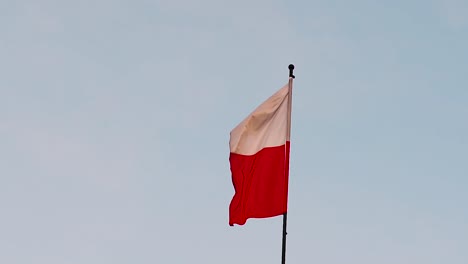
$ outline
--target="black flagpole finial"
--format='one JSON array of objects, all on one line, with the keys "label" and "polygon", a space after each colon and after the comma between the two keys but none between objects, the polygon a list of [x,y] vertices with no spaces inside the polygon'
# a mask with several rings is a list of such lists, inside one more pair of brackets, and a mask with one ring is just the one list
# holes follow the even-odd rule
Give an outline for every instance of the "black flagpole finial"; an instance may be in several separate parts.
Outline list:
[{"label": "black flagpole finial", "polygon": [[289,77],[294,78],[295,78],[294,73],[293,75],[294,66],[295,65],[291,64],[288,66],[289,70]]}]

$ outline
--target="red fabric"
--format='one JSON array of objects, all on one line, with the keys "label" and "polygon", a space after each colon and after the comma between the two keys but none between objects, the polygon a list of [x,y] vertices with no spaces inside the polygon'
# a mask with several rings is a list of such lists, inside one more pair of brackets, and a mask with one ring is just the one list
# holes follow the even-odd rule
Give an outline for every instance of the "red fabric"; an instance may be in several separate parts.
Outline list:
[{"label": "red fabric", "polygon": [[274,147],[268,147],[261,150],[256,154],[248,156],[234,153],[230,153],[230,162],[232,177],[235,193],[229,208],[229,225],[233,226],[234,224],[243,225],[248,218],[266,218],[281,215],[287,211],[288,184],[289,166],[289,156],[290,144],[288,140],[285,145]]}]

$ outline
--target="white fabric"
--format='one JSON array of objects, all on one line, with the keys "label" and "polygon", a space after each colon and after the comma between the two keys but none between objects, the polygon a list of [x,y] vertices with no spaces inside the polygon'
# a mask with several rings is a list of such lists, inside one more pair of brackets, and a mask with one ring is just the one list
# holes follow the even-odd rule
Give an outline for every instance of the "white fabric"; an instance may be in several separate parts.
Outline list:
[{"label": "white fabric", "polygon": [[288,105],[288,85],[286,85],[259,106],[245,119],[236,127],[230,132],[230,152],[245,155],[251,155],[255,154],[262,149],[266,147],[272,147],[284,145],[286,141],[287,131]]}]

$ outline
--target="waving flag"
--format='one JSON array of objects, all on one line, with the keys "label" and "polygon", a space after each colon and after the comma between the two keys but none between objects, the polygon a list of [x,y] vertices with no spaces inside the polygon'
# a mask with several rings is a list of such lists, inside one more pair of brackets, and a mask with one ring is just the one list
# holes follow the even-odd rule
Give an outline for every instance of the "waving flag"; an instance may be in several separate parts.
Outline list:
[{"label": "waving flag", "polygon": [[290,134],[291,102],[292,78],[289,83],[283,87],[259,106],[230,132],[230,165],[235,193],[229,208],[229,225],[243,225],[248,218],[266,218],[285,214],[287,210],[289,164]]}]

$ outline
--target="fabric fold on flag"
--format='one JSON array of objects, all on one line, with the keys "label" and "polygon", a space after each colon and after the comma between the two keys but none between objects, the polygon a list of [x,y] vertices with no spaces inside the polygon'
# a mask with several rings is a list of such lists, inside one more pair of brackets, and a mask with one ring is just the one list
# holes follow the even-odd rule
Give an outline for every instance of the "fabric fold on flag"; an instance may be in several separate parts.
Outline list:
[{"label": "fabric fold on flag", "polygon": [[259,106],[237,126],[230,132],[230,166],[235,193],[229,207],[229,225],[243,225],[250,218],[266,218],[281,215],[287,212],[288,183],[289,167],[289,157],[290,147],[288,122],[290,118],[290,110],[288,106],[289,86],[285,85],[278,91]]}]

